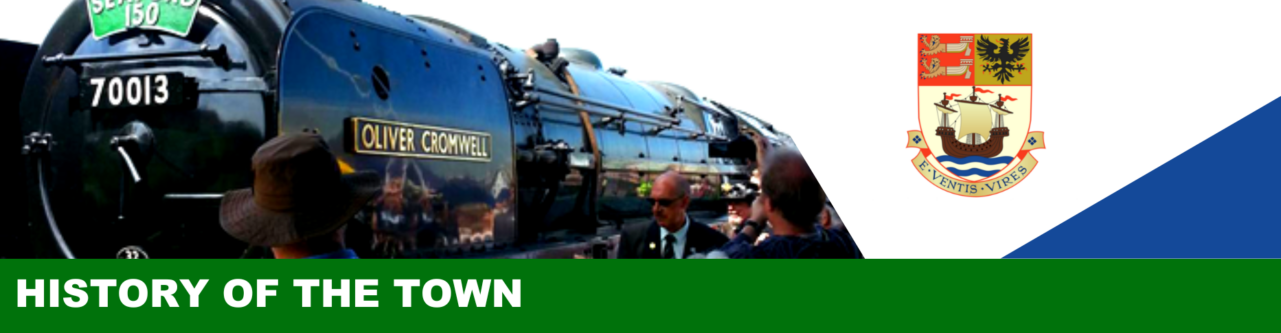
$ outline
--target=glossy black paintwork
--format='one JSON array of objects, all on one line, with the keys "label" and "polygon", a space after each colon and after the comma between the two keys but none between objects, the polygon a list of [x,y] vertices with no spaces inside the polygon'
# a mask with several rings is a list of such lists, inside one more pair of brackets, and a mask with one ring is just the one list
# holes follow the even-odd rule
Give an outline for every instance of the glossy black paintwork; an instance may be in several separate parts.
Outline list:
[{"label": "glossy black paintwork", "polygon": [[[723,212],[723,206],[713,202],[719,195],[720,184],[728,177],[747,178],[743,164],[724,164],[724,159],[711,159],[708,155],[709,140],[691,137],[689,132],[669,130],[654,135],[655,125],[630,122],[621,127],[616,123],[601,126],[599,117],[592,117],[603,160],[603,174],[598,184],[597,217],[600,221],[619,223],[626,220],[643,219],[650,214],[650,208],[644,199],[649,194],[645,190],[657,175],[668,169],[679,170],[690,178],[695,208]],[[698,133],[706,131],[702,110],[683,104],[683,112],[671,113],[681,102],[663,86],[642,83],[600,69],[591,62],[572,62],[566,69],[578,87],[580,96],[650,114],[680,119],[679,127]],[[534,107],[517,110],[516,142],[566,142],[581,158],[589,158],[591,150],[585,139],[584,127],[576,114],[543,110],[535,115]],[[557,189],[557,198],[547,207],[543,207],[548,213],[543,216],[532,216],[527,219],[542,221],[542,230],[573,229],[573,223],[564,220],[586,210],[581,196],[593,170],[586,164],[576,167]],[[548,67],[519,51],[500,47],[498,51],[521,73],[533,72],[537,87],[572,94],[566,82],[551,72]],[[542,99],[572,103],[560,97],[543,94]],[[579,49],[577,57],[598,58]],[[686,90],[688,100],[699,100]],[[541,208],[522,206],[522,209],[537,210]]]},{"label": "glossy black paintwork", "polygon": [[[49,132],[55,139],[48,185],[54,213],[73,251],[84,257],[111,257],[124,245],[139,245],[156,257],[237,256],[243,248],[220,231],[217,222],[217,200],[168,200],[164,195],[179,193],[218,193],[250,185],[248,159],[266,136],[274,135],[270,94],[259,91],[200,92],[196,104],[157,110],[126,110],[90,111],[79,108],[73,97],[78,95],[80,77],[178,72],[203,84],[216,85],[226,80],[261,79],[273,68],[274,48],[286,15],[275,1],[205,1],[190,34],[184,38],[157,32],[128,32],[97,41],[90,36],[82,2],[72,3],[51,31],[38,56],[114,54],[139,51],[192,50],[203,44],[227,46],[231,62],[224,67],[199,57],[103,62],[71,67],[50,66],[34,63],[26,85],[20,119],[24,133]],[[109,145],[127,123],[139,121],[155,132],[154,153],[135,157],[143,182],[135,184],[122,178],[125,172],[121,158]],[[29,208],[28,220],[44,222],[37,203]],[[47,245],[47,235],[42,228],[40,237],[33,237],[34,242]],[[38,189],[34,179],[27,180],[33,194]],[[258,19],[250,23],[231,24],[251,18]],[[53,256],[45,251],[37,256]]]},{"label": "glossy black paintwork", "polygon": [[[316,129],[328,140],[334,153],[352,172],[371,171],[384,175],[384,195],[373,203],[362,220],[378,232],[378,239],[390,238],[391,245],[408,252],[463,245],[511,243],[515,238],[514,210],[504,208],[514,186],[510,113],[500,78],[486,51],[452,41],[448,36],[431,31],[397,30],[359,19],[379,13],[341,12],[319,7],[303,7],[288,28],[281,53],[279,72],[279,108],[282,134]],[[485,133],[492,136],[491,158],[486,162],[362,155],[343,148],[345,136],[352,135],[345,118],[359,117]],[[382,68],[388,80],[385,100],[375,93],[373,69]],[[364,5],[365,11],[378,11]]]},{"label": "glossy black paintwork", "polygon": [[[231,63],[222,67],[200,57],[96,63],[75,70],[34,66],[26,84],[20,118],[23,133],[49,132],[57,142],[49,172],[54,211],[73,249],[86,257],[110,257],[124,245],[141,245],[154,257],[236,257],[245,245],[229,238],[217,225],[218,199],[174,199],[177,194],[215,195],[251,185],[250,157],[262,142],[281,133],[313,131],[325,136],[346,172],[377,172],[384,178],[384,190],[349,229],[349,245],[367,256],[451,256],[565,240],[565,231],[595,235],[595,224],[645,218],[649,213],[646,189],[663,170],[676,169],[690,177],[694,211],[723,212],[718,190],[724,182],[744,181],[749,173],[744,157],[711,158],[708,145],[725,144],[673,130],[652,134],[657,126],[633,122],[595,126],[603,170],[596,183],[595,216],[587,216],[592,150],[579,115],[529,107],[516,109],[495,60],[506,59],[520,73],[533,72],[538,87],[571,94],[568,84],[524,51],[494,43],[444,21],[413,18],[351,0],[290,0],[287,7],[278,1],[204,0],[192,33],[184,38],[156,32],[132,32],[102,40],[92,40],[81,2],[69,6],[38,55],[120,54],[140,50],[188,50],[203,44],[228,46]],[[346,118],[364,117],[492,134],[492,159],[484,162],[360,155],[344,149]],[[677,117],[681,127],[700,134],[712,128],[706,102],[681,86],[637,82],[590,65],[574,63],[567,68],[583,97],[651,114]],[[180,71],[201,86],[197,104],[171,110],[91,112],[74,108],[80,78],[87,75],[133,75]],[[126,181],[121,161],[108,142],[132,121],[144,124],[155,134],[154,153],[140,157],[144,181],[135,185]],[[520,158],[554,142],[569,147],[566,158],[547,160],[545,154],[527,161]],[[45,232],[32,237],[35,249],[50,249]],[[42,222],[39,204],[28,205],[28,220]],[[731,131],[719,134],[735,138],[739,124],[728,118]],[[543,100],[573,104],[569,99],[545,95]],[[40,188],[29,178],[29,194]],[[57,252],[41,251],[36,256],[53,256]],[[752,119],[756,131],[766,126]]]}]

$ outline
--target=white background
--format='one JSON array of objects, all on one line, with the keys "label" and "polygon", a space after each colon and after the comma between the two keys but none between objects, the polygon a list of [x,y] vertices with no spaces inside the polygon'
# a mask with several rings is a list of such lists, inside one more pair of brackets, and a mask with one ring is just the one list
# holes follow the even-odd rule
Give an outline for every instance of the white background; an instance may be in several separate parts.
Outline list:
[{"label": "white background", "polygon": [[[368,1],[401,13],[431,16],[455,23],[497,42],[522,49],[553,36],[565,47],[586,48],[598,54],[606,65],[628,68],[628,77],[679,83],[704,96],[756,114],[792,134],[868,257],[923,257],[938,258],[1001,257],[1281,95],[1281,22],[1281,1],[1124,2],[1044,1],[717,2],[687,1],[606,2],[594,1],[380,1]],[[1027,180],[1007,192],[986,198],[963,198],[935,188],[915,172],[910,162],[917,149],[904,149],[907,130],[917,129],[916,79],[919,33],[1033,33],[1034,90],[1032,130],[1046,131],[1047,150],[1033,152],[1041,162]],[[0,38],[39,43],[65,6],[65,1],[12,1],[0,15]],[[1186,181],[1222,181],[1189,175]]]}]

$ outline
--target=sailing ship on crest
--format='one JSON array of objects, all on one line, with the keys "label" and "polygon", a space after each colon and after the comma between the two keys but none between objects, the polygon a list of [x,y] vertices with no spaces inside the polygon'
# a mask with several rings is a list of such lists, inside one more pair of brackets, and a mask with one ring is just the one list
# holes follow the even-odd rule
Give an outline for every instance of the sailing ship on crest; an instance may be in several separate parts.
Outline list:
[{"label": "sailing ship on crest", "polygon": [[[1014,113],[1005,108],[1004,96],[998,95],[997,102],[990,104],[978,98],[978,87],[973,87],[972,94],[966,98],[962,99],[951,100],[946,92],[942,101],[934,104],[936,108],[942,115],[942,122],[935,133],[943,139],[943,150],[946,155],[957,158],[963,158],[971,156],[977,156],[985,158],[991,158],[1000,154],[1003,149],[1003,139],[1009,135],[1009,129],[1005,126],[1004,116]],[[950,115],[958,115],[955,122],[949,120]]]}]

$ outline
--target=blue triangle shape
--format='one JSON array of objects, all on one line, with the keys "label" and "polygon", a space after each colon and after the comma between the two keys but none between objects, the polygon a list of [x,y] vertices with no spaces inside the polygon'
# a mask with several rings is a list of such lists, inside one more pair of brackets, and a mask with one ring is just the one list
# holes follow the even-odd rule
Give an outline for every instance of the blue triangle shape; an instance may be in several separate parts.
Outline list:
[{"label": "blue triangle shape", "polygon": [[[1281,158],[1271,149],[1281,137],[1277,135],[1281,125],[1281,97],[1249,115],[1007,255],[1006,258],[1281,258]],[[1140,137],[1155,138],[1169,133],[1174,129],[1152,130]]]}]

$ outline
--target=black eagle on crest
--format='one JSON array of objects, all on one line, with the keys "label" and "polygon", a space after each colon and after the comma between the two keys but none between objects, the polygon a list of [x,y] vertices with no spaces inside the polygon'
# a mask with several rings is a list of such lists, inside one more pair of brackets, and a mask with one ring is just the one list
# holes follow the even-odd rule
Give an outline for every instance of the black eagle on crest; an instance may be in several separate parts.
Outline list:
[{"label": "black eagle on crest", "polygon": [[1027,69],[1020,63],[1016,65],[1015,63],[1022,60],[1027,55],[1030,50],[1028,36],[1016,41],[1011,44],[1008,38],[999,38],[999,46],[995,43],[991,42],[986,36],[980,36],[977,43],[979,51],[978,55],[985,61],[996,63],[997,64],[985,64],[983,68],[983,72],[996,71],[993,77],[1003,84],[1012,79],[1014,75],[1011,71],[1018,71],[1021,75],[1021,71]]}]

